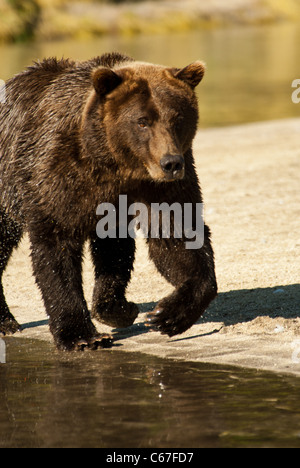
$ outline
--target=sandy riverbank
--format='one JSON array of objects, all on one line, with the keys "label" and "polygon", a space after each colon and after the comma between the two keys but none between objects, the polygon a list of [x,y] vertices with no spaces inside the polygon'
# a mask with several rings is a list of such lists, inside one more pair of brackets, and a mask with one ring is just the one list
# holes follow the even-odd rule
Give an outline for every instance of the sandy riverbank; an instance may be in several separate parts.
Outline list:
[{"label": "sandy riverbank", "polygon": [[[150,331],[144,327],[145,312],[151,309],[156,301],[171,291],[171,287],[163,280],[149,261],[143,241],[139,241],[134,275],[128,291],[128,298],[141,305],[141,313],[136,324],[125,330],[114,331],[116,342],[120,350],[141,352],[182,360],[228,364],[295,374],[300,375],[300,212],[299,189],[300,163],[300,118],[218,129],[200,130],[195,141],[194,151],[206,205],[205,219],[212,229],[220,294],[202,319],[185,334],[171,339]],[[7,299],[12,311],[25,330],[18,337],[52,340],[40,295],[31,273],[27,238],[14,254],[5,275],[4,282]],[[84,279],[86,296],[89,302],[92,294],[93,273],[87,256],[84,269]],[[110,330],[99,325],[99,329]]]}]

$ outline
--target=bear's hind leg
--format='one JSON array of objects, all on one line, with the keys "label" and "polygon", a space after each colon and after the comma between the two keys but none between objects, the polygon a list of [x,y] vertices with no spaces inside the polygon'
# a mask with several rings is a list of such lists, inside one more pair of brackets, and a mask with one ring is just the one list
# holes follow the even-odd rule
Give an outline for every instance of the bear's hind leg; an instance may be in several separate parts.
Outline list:
[{"label": "bear's hind leg", "polygon": [[126,289],[131,277],[135,253],[135,242],[133,238],[119,239],[113,239],[109,238],[105,239],[96,238],[91,240],[91,251],[95,269],[95,285],[93,299],[92,316],[102,322],[112,327],[119,328],[125,328],[131,326],[137,317],[139,312],[137,305],[126,300],[125,295]]},{"label": "bear's hind leg", "polygon": [[2,277],[8,262],[13,250],[18,244],[22,236],[22,229],[15,223],[0,209],[0,334],[6,335],[14,333],[21,330],[21,327],[10,312],[5,299],[2,282]]}]

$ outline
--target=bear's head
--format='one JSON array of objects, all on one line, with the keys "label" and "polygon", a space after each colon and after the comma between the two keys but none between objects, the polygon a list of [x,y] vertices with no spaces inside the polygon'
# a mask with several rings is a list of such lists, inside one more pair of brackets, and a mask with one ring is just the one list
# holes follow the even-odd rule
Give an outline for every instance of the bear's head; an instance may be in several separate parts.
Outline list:
[{"label": "bear's head", "polygon": [[169,68],[161,66],[138,62],[129,62],[113,69],[102,67],[95,69],[92,76],[94,89],[89,109],[93,108],[92,112],[86,113],[85,119],[93,119],[93,129],[101,128],[102,134],[105,138],[110,154],[114,157],[123,177],[129,180],[152,180],[158,182],[173,181],[183,179],[185,175],[185,156],[190,149],[197,129],[198,117],[198,105],[194,90],[203,78],[205,70],[203,63],[196,62],[182,69]]}]

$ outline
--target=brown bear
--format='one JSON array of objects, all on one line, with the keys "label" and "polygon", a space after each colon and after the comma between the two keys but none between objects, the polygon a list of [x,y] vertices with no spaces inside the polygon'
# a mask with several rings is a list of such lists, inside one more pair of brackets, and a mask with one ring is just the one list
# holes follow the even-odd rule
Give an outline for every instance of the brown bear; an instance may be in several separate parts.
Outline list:
[{"label": "brown bear", "polygon": [[[127,327],[133,324],[139,311],[136,305],[127,301],[125,295],[135,256],[135,240],[131,237],[118,236],[101,238],[96,233],[97,218],[96,213],[99,203],[112,203],[118,211],[119,195],[126,194],[129,203],[140,202],[148,206],[154,203],[188,203],[195,207],[202,199],[192,153],[192,142],[196,132],[198,120],[198,106],[194,90],[203,78],[205,68],[200,61],[181,69],[137,62],[124,55],[112,53],[81,63],[68,60],[48,59],[35,64],[6,83],[6,102],[0,105],[0,333],[5,334],[13,333],[21,328],[10,312],[5,299],[2,284],[2,276],[13,250],[18,244],[25,230],[29,235],[34,276],[42,294],[52,334],[58,348],[68,350],[111,346],[113,337],[97,333],[84,297],[82,282],[82,259],[84,242],[89,241],[95,272],[95,285],[93,297],[92,316],[114,327]],[[187,249],[184,236],[178,239],[173,233],[167,239],[161,236],[147,239],[150,256],[159,271],[175,288],[174,293],[162,300],[148,318],[148,326],[171,337],[187,330],[198,320],[217,293],[213,251],[211,246],[209,229],[205,225],[203,247],[198,249]]]}]

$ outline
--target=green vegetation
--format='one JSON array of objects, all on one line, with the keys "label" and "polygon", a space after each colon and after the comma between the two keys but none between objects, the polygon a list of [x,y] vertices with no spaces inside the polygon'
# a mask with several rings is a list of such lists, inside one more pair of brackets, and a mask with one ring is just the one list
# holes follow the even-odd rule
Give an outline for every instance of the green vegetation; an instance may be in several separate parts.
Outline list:
[{"label": "green vegetation", "polygon": [[111,33],[118,34],[159,33],[188,30],[200,27],[214,27],[219,25],[236,24],[263,24],[276,21],[300,19],[300,0],[259,0],[253,5],[254,1],[250,0],[224,2],[224,0],[217,0],[213,6],[202,0],[129,0],[60,0],[0,0],[0,42],[10,42],[23,41],[28,39],[47,40],[70,38],[79,38]]}]

